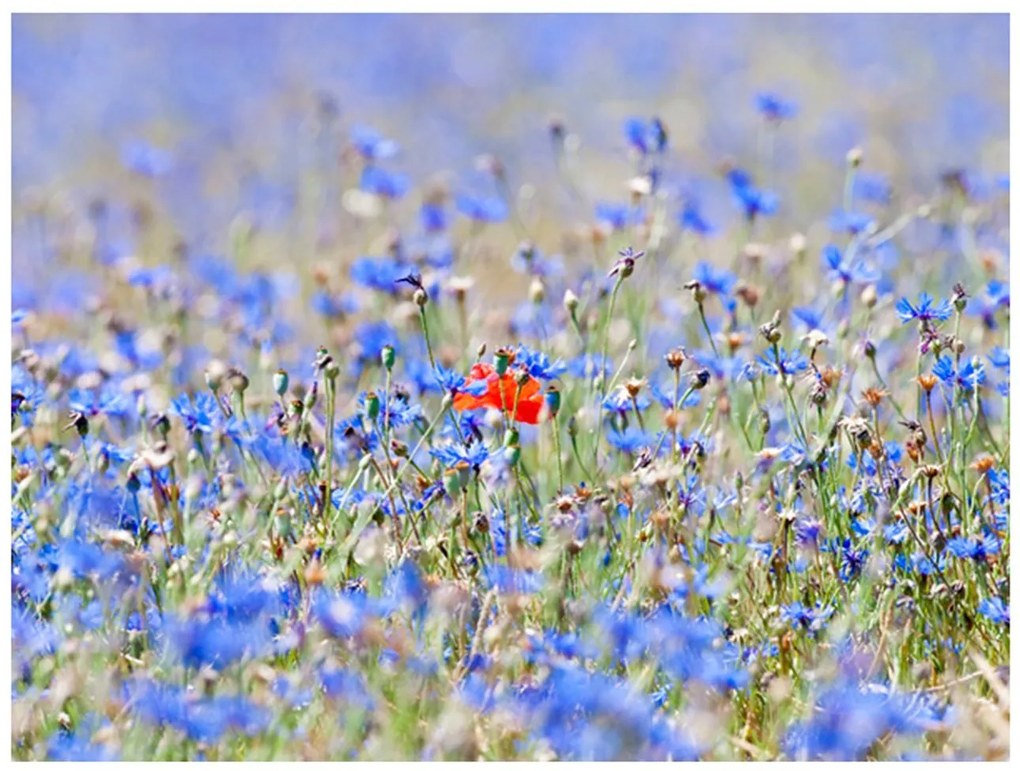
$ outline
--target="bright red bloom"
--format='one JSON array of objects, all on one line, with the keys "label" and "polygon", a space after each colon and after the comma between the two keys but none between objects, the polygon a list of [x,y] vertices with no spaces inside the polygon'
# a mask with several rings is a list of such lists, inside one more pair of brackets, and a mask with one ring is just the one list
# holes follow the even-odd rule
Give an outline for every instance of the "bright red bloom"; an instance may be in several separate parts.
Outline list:
[{"label": "bright red bloom", "polygon": [[479,396],[463,392],[455,394],[453,405],[456,410],[471,410],[483,408],[491,408],[509,413],[513,410],[516,402],[517,408],[514,417],[517,421],[530,424],[538,424],[542,418],[546,400],[540,392],[539,382],[530,375],[523,385],[518,386],[517,375],[508,370],[501,378],[491,364],[477,363],[471,367],[467,380],[468,386],[484,381],[487,385],[487,391]]}]

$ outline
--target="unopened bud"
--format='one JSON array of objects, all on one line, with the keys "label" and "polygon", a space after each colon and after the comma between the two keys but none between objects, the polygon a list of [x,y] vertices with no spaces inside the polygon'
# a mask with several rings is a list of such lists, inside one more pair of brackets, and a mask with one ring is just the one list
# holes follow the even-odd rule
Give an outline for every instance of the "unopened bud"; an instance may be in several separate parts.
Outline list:
[{"label": "unopened bud", "polygon": [[563,301],[564,308],[570,313],[573,314],[579,306],[579,298],[571,289],[567,289],[564,294]]},{"label": "unopened bud", "polygon": [[384,368],[388,371],[392,370],[395,363],[395,358],[396,354],[393,345],[385,344],[381,350],[380,355],[380,360]]},{"label": "unopened bud", "polygon": [[249,380],[244,372],[237,368],[231,368],[228,373],[228,381],[233,391],[243,394],[247,389],[249,385]]},{"label": "unopened bud", "polygon": [[877,303],[878,297],[876,287],[872,284],[868,284],[862,291],[860,297],[862,303],[869,308],[873,308]]},{"label": "unopened bud", "polygon": [[379,415],[381,405],[380,398],[377,393],[373,391],[366,392],[365,401],[365,411],[368,418],[374,421]]},{"label": "unopened bud", "polygon": [[273,376],[273,387],[276,394],[282,398],[287,392],[289,385],[289,376],[287,372],[281,368],[276,371]]},{"label": "unopened bud", "polygon": [[536,276],[532,280],[529,289],[529,296],[533,304],[541,304],[545,298],[545,288],[541,278]]},{"label": "unopened bud", "polygon": [[220,360],[211,360],[207,366],[205,372],[205,382],[210,389],[215,392],[221,387],[224,378],[227,374],[227,368]]}]

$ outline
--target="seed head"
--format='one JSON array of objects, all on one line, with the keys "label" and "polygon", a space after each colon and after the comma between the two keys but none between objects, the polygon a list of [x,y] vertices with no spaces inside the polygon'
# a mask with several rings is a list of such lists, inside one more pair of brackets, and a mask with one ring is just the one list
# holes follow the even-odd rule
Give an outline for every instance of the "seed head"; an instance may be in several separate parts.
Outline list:
[{"label": "seed head", "polygon": [[687,357],[684,349],[679,347],[670,350],[665,356],[665,360],[670,369],[679,370],[682,366]]}]

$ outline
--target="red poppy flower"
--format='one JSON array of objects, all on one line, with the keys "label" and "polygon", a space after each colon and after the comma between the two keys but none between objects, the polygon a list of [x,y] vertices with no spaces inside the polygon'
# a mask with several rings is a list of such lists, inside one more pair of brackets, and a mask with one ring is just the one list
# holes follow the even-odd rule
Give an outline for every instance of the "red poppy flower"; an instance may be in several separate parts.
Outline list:
[{"label": "red poppy flower", "polygon": [[514,417],[517,421],[530,424],[538,424],[542,418],[546,400],[540,392],[539,382],[531,376],[522,385],[518,385],[517,375],[508,371],[500,377],[491,364],[483,363],[475,363],[471,368],[466,382],[470,386],[484,381],[487,387],[485,393],[477,396],[470,393],[462,392],[455,394],[453,405],[456,410],[469,410],[488,408],[509,412],[517,405]]}]

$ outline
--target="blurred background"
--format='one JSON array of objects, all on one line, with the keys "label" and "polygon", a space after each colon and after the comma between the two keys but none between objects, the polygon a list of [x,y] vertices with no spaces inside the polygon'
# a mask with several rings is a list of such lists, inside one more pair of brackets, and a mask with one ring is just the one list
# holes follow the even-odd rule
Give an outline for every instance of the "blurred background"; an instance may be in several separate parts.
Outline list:
[{"label": "blurred background", "polygon": [[[517,218],[494,224],[478,242],[478,223],[451,216],[450,243],[457,244],[455,270],[501,276],[524,230],[543,250],[593,262],[591,253],[572,249],[600,202],[627,202],[636,166],[622,127],[629,116],[660,117],[669,131],[670,151],[662,166],[662,188],[698,200],[701,214],[721,233],[742,219],[718,170],[726,160],[750,169],[780,196],[780,210],[762,239],[784,239],[797,230],[808,234],[812,252],[825,241],[827,220],[841,202],[846,152],[857,145],[865,150],[864,170],[875,175],[887,220],[932,191],[948,171],[965,170],[973,198],[1008,190],[1008,16],[977,16],[567,16],[372,16],[18,15],[13,22],[14,308],[78,309],[101,278],[94,261],[112,264],[126,256],[151,268],[203,252],[240,258],[238,232],[246,234],[246,267],[295,273],[304,298],[311,292],[307,268],[324,259],[342,274],[357,255],[386,253],[397,231],[405,237],[420,232],[420,205],[441,192],[496,196],[489,153],[500,162]],[[377,146],[393,195],[357,196],[363,163],[352,161],[351,139],[368,126],[390,141]],[[771,91],[792,105],[795,114],[766,136],[755,96]],[[565,173],[551,139],[550,120],[561,127],[570,162]],[[736,248],[724,240],[704,253],[726,263]]]}]

